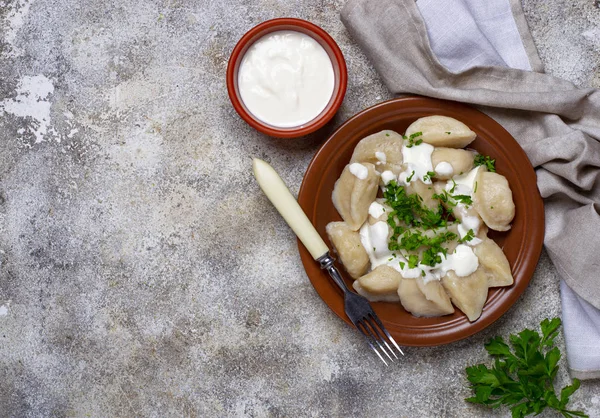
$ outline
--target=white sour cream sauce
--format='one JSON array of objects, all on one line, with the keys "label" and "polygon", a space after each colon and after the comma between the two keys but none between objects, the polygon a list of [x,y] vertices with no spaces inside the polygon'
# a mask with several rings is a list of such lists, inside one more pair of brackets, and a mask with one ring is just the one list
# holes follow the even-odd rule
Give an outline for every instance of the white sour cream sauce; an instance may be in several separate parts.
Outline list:
[{"label": "white sour cream sauce", "polygon": [[426,143],[422,143],[411,147],[404,145],[402,149],[403,159],[407,169],[399,175],[399,181],[405,184],[407,184],[418,179],[422,181],[426,184],[431,184],[431,178],[424,179],[428,172],[433,171],[431,156],[434,149],[432,145]]},{"label": "white sour cream sauce", "polygon": [[397,178],[395,174],[391,171],[387,170],[381,174],[381,179],[385,185],[389,184],[392,180],[397,180]]},{"label": "white sour cream sauce", "polygon": [[435,170],[434,168],[435,173],[441,176],[450,176],[452,175],[454,171],[453,166],[449,163],[445,161],[442,161],[436,165]]},{"label": "white sour cream sauce", "polygon": [[375,157],[377,158],[378,162],[377,164],[385,164],[387,161],[386,154],[383,152],[378,151],[376,152],[375,153]]},{"label": "white sour cream sauce", "polygon": [[[448,192],[454,188],[453,195],[467,195],[473,197],[475,186],[475,182],[480,166],[477,166],[467,173],[453,177],[454,183],[451,181],[447,182],[445,189]],[[477,234],[481,225],[481,220],[476,216],[471,216],[467,215],[466,205],[462,203],[458,203],[455,209],[455,211],[461,212],[462,218],[462,222],[458,226],[459,237],[463,239],[472,228],[474,234]],[[474,246],[479,244],[483,241],[475,236],[474,238],[467,242],[467,245]]]},{"label": "white sour cream sauce", "polygon": [[334,86],[334,72],[332,63],[324,48],[310,36],[294,31],[277,31],[266,35],[254,43],[245,54],[240,65],[238,75],[238,85],[241,98],[248,109],[257,119],[276,127],[298,127],[312,120],[324,110],[333,94]]},{"label": "white sour cream sauce", "polygon": [[368,211],[369,215],[376,219],[383,215],[385,212],[385,207],[379,203],[375,201],[371,203],[371,204]]},{"label": "white sour cream sauce", "polygon": [[365,180],[368,176],[368,168],[363,165],[359,163],[351,163],[349,167],[349,171],[356,177],[361,180]]},{"label": "white sour cream sauce", "polygon": [[479,261],[470,246],[463,244],[459,244],[453,253],[445,256],[441,253],[442,262],[432,267],[427,265],[420,264],[414,268],[408,268],[408,263],[406,258],[401,255],[391,252],[388,248],[388,242],[389,228],[386,222],[381,221],[371,225],[365,222],[359,232],[362,245],[366,250],[371,262],[371,270],[381,265],[387,265],[395,269],[405,278],[414,278],[423,277],[425,283],[434,280],[439,280],[446,275],[449,270],[453,270],[458,277],[465,277],[475,272],[479,266]]}]

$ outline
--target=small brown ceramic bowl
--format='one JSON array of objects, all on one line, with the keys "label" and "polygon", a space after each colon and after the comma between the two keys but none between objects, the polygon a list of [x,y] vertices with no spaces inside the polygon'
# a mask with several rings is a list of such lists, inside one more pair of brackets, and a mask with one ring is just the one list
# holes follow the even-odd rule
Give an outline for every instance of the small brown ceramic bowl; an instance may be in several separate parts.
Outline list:
[{"label": "small brown ceramic bowl", "polygon": [[[313,132],[324,126],[334,115],[341,105],[347,88],[347,70],[345,60],[341,51],[331,36],[321,28],[307,21],[294,18],[279,18],[266,21],[249,30],[240,40],[235,47],[230,57],[227,70],[227,86],[230,99],[237,113],[251,126],[261,132],[270,136],[282,138],[291,138],[303,136]],[[238,70],[244,55],[250,46],[259,39],[273,31],[289,30],[299,32],[310,36],[324,48],[332,62],[334,73],[334,89],[331,97],[325,109],[312,120],[300,126],[288,128],[275,127],[264,122],[253,116],[241,99],[238,87]]]},{"label": "small brown ceramic bowl", "polygon": [[[480,318],[472,323],[458,309],[451,315],[429,318],[418,318],[405,311],[399,303],[373,302],[373,307],[385,326],[399,344],[410,346],[429,346],[450,343],[470,336],[490,325],[509,309],[526,289],[535,269],[541,252],[544,235],[544,213],[542,200],[536,185],[536,175],[524,151],[507,131],[491,118],[475,109],[462,104],[421,97],[406,97],[378,104],[356,115],[343,124],[324,144],[310,163],[299,192],[298,201],[322,237],[326,237],[325,228],[329,222],[342,220],[332,204],[331,197],[334,185],[350,158],[356,145],[362,138],[387,128],[403,134],[410,124],[420,117],[434,115],[444,115],[460,120],[477,133],[477,138],[469,147],[495,159],[497,172],[505,176],[512,190],[516,211],[511,230],[502,233],[490,231],[489,236],[501,246],[510,264],[515,283],[510,287],[491,288]],[[334,312],[349,324],[349,320],[344,312],[344,299],[340,290],[319,267],[300,242],[299,249],[304,267],[311,282],[319,295]],[[352,279],[347,275],[342,266],[338,266],[347,284],[351,285]]]}]

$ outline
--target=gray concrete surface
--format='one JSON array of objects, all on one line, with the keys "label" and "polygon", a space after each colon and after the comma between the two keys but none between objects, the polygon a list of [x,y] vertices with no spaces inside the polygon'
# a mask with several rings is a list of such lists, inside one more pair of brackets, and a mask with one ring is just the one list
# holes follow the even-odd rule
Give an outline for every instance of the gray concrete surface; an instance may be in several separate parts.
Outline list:
[{"label": "gray concrete surface", "polygon": [[[401,363],[386,369],[370,354],[360,336],[331,313],[309,284],[298,257],[295,238],[259,191],[250,173],[251,155],[269,160],[296,193],[310,158],[332,129],[361,109],[390,97],[371,65],[346,32],[338,17],[344,1],[146,0],[135,1],[5,0],[0,5],[0,151],[0,417],[330,416],[475,417],[508,415],[507,411],[491,412],[466,403],[465,365],[488,360],[482,346],[490,337],[536,326],[541,318],[560,315],[557,273],[544,253],[529,289],[517,304],[493,326],[468,340],[437,348],[410,348]],[[338,42],[347,59],[350,74],[348,94],[336,120],[319,133],[303,140],[274,140],[258,134],[239,119],[228,101],[224,78],[228,55],[241,35],[258,22],[280,16],[302,17],[324,27]],[[593,0],[524,0],[524,9],[548,72],[583,85],[600,86],[600,11]],[[573,398],[573,408],[584,408],[593,416],[600,417],[600,382],[585,382]],[[563,359],[558,384],[568,382]]]}]

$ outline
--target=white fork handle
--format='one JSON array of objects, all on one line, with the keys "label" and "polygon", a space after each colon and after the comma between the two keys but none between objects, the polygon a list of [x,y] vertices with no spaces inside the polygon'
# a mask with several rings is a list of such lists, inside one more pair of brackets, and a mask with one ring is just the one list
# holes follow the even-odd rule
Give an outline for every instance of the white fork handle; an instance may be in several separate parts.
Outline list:
[{"label": "white fork handle", "polygon": [[283,181],[277,173],[269,164],[262,160],[255,158],[253,160],[253,168],[254,174],[262,190],[310,253],[312,257],[316,260],[328,253],[329,249]]}]

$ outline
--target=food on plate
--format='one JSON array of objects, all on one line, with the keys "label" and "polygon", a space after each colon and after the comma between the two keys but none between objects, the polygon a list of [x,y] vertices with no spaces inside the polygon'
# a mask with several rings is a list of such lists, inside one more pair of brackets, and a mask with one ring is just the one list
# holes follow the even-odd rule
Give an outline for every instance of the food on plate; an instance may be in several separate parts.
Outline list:
[{"label": "food on plate", "polygon": [[371,272],[361,277],[354,282],[353,286],[358,293],[372,300],[397,302],[399,300],[398,293],[398,287],[402,279],[402,275],[394,269],[386,265],[381,265],[372,270]]},{"label": "food on plate", "polygon": [[473,201],[473,207],[479,214],[489,228],[498,231],[506,231],[510,229],[510,223],[515,215],[515,206],[512,196],[512,192],[505,177],[497,173],[491,172],[482,172],[478,174],[476,182],[478,187],[474,192]]},{"label": "food on plate", "polygon": [[444,116],[430,116],[414,121],[403,136],[388,130],[370,135],[358,143],[350,161],[335,184],[331,200],[344,221],[327,224],[327,233],[345,268],[354,280],[353,288],[371,301],[400,302],[405,310],[418,317],[440,316],[454,313],[453,305],[462,311],[470,321],[475,321],[481,314],[490,287],[509,286],[514,282],[508,260],[500,247],[487,236],[488,228],[500,231],[507,231],[516,212],[508,180],[495,171],[495,160],[471,150],[460,149],[475,140],[475,133],[460,121]]},{"label": "food on plate", "polygon": [[361,242],[359,233],[353,230],[344,222],[330,222],[326,228],[326,232],[335,250],[339,256],[341,261],[349,275],[354,279],[358,279],[366,273],[369,267],[370,262],[369,257]]},{"label": "food on plate", "polygon": [[340,177],[335,184],[332,196],[333,203],[336,209],[346,223],[354,230],[358,230],[368,217],[368,213],[369,207],[376,197],[378,189],[379,176],[373,164],[367,163],[352,163],[345,167]]},{"label": "food on plate", "polygon": [[471,130],[467,125],[451,117],[435,115],[421,118],[412,123],[407,129],[405,134],[408,138],[416,133],[422,133],[420,138],[424,142],[439,147],[464,148],[476,139],[476,133]]},{"label": "food on plate", "polygon": [[467,316],[470,321],[474,321],[479,318],[487,298],[488,290],[488,280],[485,274],[482,270],[478,269],[468,276],[461,277],[454,271],[450,270],[441,280],[442,286],[450,297],[453,304],[457,307]]},{"label": "food on plate", "polygon": [[501,248],[493,240],[486,236],[482,238],[481,243],[473,247],[473,251],[478,258],[481,269],[485,272],[488,279],[488,283],[489,287],[494,287],[509,286],[513,284],[514,280],[511,271],[509,263]]},{"label": "food on plate", "polygon": [[426,283],[421,276],[414,279],[407,279],[403,278],[397,290],[401,303],[405,310],[418,317],[425,317],[440,316],[454,313],[454,308],[448,295],[443,288],[439,281],[430,281]]},{"label": "food on plate", "polygon": [[388,214],[392,212],[391,206],[387,205],[384,198],[376,198],[375,200],[369,207],[368,213],[369,213],[368,219],[368,223],[371,225],[381,221],[382,222],[387,222]]},{"label": "food on plate", "polygon": [[402,137],[395,131],[385,130],[365,137],[355,148],[351,158],[350,163],[358,162],[359,163],[368,163],[385,166],[387,164],[400,166],[403,162],[402,147],[403,146]]},{"label": "food on plate", "polygon": [[438,180],[448,180],[456,174],[460,175],[460,174],[469,172],[473,168],[475,153],[468,150],[440,147],[436,147],[431,155],[433,170],[435,174],[434,178]]}]

